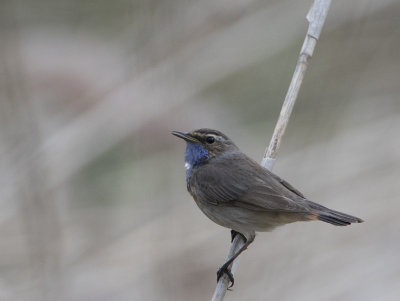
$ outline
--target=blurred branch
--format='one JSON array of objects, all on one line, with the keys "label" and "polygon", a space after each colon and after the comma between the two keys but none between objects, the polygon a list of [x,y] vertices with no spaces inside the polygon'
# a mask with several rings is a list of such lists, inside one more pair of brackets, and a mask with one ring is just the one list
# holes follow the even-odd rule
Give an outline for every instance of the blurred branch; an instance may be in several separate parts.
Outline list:
[{"label": "blurred branch", "polygon": [[[289,87],[271,140],[269,146],[266,150],[262,160],[261,165],[265,168],[272,170],[275,162],[282,138],[291,115],[292,110],[296,101],[309,61],[312,56],[315,47],[327,15],[331,0],[315,0],[313,5],[307,15],[307,19],[309,23],[308,31],[301,49],[297,64]],[[225,273],[220,279],[215,290],[212,301],[218,301],[223,299],[229,284],[229,279]],[[232,256],[244,245],[245,241],[241,235],[236,235],[231,245],[227,259]],[[237,269],[238,261],[236,258],[231,267],[233,275]]]},{"label": "blurred branch", "polygon": [[[270,33],[281,21],[279,14],[282,8],[278,5],[274,7],[268,6],[242,12],[243,8],[239,6],[235,9],[230,8],[228,13],[224,7],[214,7],[213,18],[205,16],[203,21],[199,23],[198,27],[192,29],[186,34],[188,38],[180,37],[174,38],[182,41],[171,51],[164,53],[155,53],[149,49],[148,59],[139,58],[152,63],[141,67],[139,72],[135,73],[133,77],[123,81],[116,86],[108,89],[99,95],[96,103],[92,108],[78,116],[68,124],[59,129],[51,136],[45,139],[42,148],[46,155],[48,165],[52,171],[53,186],[57,186],[72,177],[78,170],[134,133],[144,125],[183,104],[195,99],[194,97],[210,85],[242,68],[247,65],[251,64],[268,54],[272,55],[282,50],[288,44],[289,38],[297,31],[293,21],[285,28],[281,29],[282,38],[273,45],[258,47],[254,49],[242,43],[239,48],[235,42],[243,35],[249,37],[248,44],[255,43],[259,37],[251,35],[255,27],[268,21]],[[229,32],[230,24],[240,16],[241,31]],[[224,54],[218,62],[209,59],[210,55],[214,56],[221,48],[220,43],[224,44]],[[288,19],[292,21],[296,12],[288,12]],[[225,21],[221,25],[217,22],[221,17],[222,13]],[[208,50],[206,54],[201,45],[208,45]],[[194,53],[189,57],[197,59],[187,59],[187,52]],[[158,44],[158,49],[165,49]],[[141,99],[146,99],[145,105]],[[182,66],[178,70],[175,66]]]},{"label": "blurred branch", "polygon": [[[56,196],[49,187],[49,181],[51,177],[44,165],[45,158],[38,150],[42,142],[42,135],[37,112],[29,90],[29,82],[25,72],[24,58],[22,52],[20,29],[21,25],[15,3],[11,1],[5,1],[2,5],[0,11],[0,18],[7,26],[7,34],[0,33],[0,138],[0,180],[2,184],[0,188],[1,199],[0,203],[2,228],[6,229],[10,224],[17,228],[18,237],[10,244],[4,242],[8,241],[7,234],[3,238],[1,247],[3,251],[15,253],[10,264],[16,266],[14,272],[21,270],[19,281],[25,285],[33,279],[39,283],[43,284],[50,273],[59,267],[63,238],[60,226]],[[46,290],[45,285],[41,285],[37,293],[39,300],[54,300]],[[10,210],[10,206],[16,208],[12,219],[4,218],[4,211]]]}]

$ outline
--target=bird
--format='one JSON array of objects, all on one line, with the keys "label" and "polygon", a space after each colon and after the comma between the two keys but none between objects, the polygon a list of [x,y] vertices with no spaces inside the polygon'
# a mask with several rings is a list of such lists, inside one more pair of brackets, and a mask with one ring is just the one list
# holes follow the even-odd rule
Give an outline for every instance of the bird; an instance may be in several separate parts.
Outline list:
[{"label": "bird", "polygon": [[242,152],[230,138],[218,130],[203,128],[189,132],[171,131],[172,134],[186,141],[185,160],[187,189],[202,212],[215,223],[231,230],[232,242],[237,233],[244,237],[245,244],[223,264],[217,271],[217,282],[224,273],[228,276],[232,287],[234,283],[234,278],[228,266],[254,241],[256,232],[265,232],[270,231],[279,226],[299,221],[321,221],[337,226],[345,226],[355,223],[364,222],[360,218],[327,208],[306,198],[302,193],[286,181],[262,166]]}]

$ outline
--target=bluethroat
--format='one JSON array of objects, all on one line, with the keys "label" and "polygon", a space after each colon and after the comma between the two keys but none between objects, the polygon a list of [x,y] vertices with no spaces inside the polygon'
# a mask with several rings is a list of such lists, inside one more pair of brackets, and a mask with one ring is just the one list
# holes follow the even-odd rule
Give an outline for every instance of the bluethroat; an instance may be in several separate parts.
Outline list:
[{"label": "bluethroat", "polygon": [[217,281],[226,272],[233,287],[234,279],[228,267],[254,240],[256,232],[270,231],[278,226],[298,221],[304,221],[319,220],[337,226],[344,226],[364,222],[359,218],[327,208],[309,200],[297,189],[241,152],[231,139],[219,131],[211,129],[200,129],[185,133],[173,130],[172,134],[186,141],[185,161],[187,189],[202,212],[209,218],[217,224],[232,230],[232,239],[237,234],[241,234],[245,239],[245,243],[241,249],[224,263],[217,273]]}]

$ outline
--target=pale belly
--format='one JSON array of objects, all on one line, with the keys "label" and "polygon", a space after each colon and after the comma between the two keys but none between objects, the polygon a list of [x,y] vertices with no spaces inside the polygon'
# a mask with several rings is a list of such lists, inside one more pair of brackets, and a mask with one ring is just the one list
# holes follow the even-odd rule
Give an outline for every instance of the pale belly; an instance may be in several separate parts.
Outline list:
[{"label": "pale belly", "polygon": [[257,211],[226,205],[205,205],[199,202],[196,202],[204,214],[213,221],[219,225],[236,231],[241,233],[247,237],[254,234],[254,232],[263,232],[270,231],[279,226],[296,221],[279,212]]}]

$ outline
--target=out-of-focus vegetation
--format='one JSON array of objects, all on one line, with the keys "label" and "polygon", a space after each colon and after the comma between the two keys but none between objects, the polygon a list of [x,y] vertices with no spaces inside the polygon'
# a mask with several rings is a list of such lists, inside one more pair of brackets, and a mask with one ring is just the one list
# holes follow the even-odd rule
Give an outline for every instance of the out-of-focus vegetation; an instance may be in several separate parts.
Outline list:
[{"label": "out-of-focus vegetation", "polygon": [[[184,144],[170,134],[170,130],[189,130],[201,127],[217,128],[229,135],[242,150],[259,160],[269,140],[290,80],[307,27],[305,16],[312,1],[207,0],[133,1],[38,1],[5,0],[0,6],[0,300],[202,300],[210,298],[216,282],[216,270],[223,263],[229,246],[229,231],[213,224],[199,211],[186,191],[183,162]],[[339,229],[320,223],[296,223],[259,236],[249,250],[244,253],[236,278],[235,290],[227,293],[230,300],[398,300],[400,296],[399,230],[400,126],[400,2],[393,0],[378,1],[357,0],[333,2],[282,145],[275,171],[312,199],[329,207],[359,216],[367,221],[363,224]]]}]

